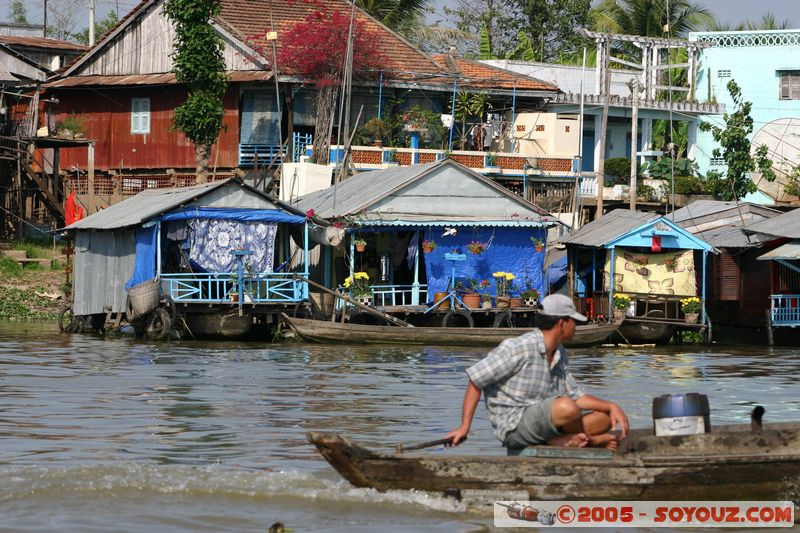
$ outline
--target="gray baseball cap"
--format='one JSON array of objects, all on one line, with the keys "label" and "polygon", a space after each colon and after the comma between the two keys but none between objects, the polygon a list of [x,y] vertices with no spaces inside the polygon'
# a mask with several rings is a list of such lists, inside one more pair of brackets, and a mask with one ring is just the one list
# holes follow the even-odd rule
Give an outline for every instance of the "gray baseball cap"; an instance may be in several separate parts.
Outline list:
[{"label": "gray baseball cap", "polygon": [[579,322],[586,322],[587,318],[578,312],[571,298],[561,294],[553,294],[544,298],[541,303],[542,307],[542,314],[550,316],[563,317],[570,317]]}]

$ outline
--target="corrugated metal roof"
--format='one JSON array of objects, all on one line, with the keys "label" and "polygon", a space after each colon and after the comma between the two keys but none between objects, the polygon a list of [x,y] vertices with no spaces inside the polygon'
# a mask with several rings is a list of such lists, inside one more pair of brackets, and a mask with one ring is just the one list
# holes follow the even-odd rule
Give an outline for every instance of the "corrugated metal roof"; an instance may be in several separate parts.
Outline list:
[{"label": "corrugated metal roof", "polygon": [[759,260],[776,260],[780,259],[785,260],[796,260],[800,259],[800,240],[794,240],[764,254],[756,258]]},{"label": "corrugated metal roof", "polygon": [[15,35],[0,35],[0,42],[10,45],[15,45],[42,48],[61,50],[85,51],[90,47],[84,45],[72,42],[42,37],[23,36]]},{"label": "corrugated metal roof", "polygon": [[559,241],[566,244],[573,244],[594,247],[602,247],[611,241],[661,216],[656,214],[622,209],[617,209],[606,214],[602,217],[583,226],[570,236]]},{"label": "corrugated metal roof", "polygon": [[0,82],[17,82],[20,80],[10,72],[2,65],[0,65]]},{"label": "corrugated metal roof", "polygon": [[775,236],[796,239],[800,239],[800,207],[770,219],[761,221],[745,226],[744,230],[750,233],[762,233]]},{"label": "corrugated metal roof", "polygon": [[170,210],[197,197],[205,194],[228,183],[231,179],[185,187],[165,189],[156,189],[146,190],[132,197],[91,215],[70,225],[64,229],[75,230],[94,229],[105,230],[130,226],[138,225],[162,213]]},{"label": "corrugated metal roof", "polygon": [[[122,75],[111,75],[107,76],[97,75],[68,77],[55,80],[42,85],[46,88],[81,87],[86,86],[119,86],[142,85],[162,85],[177,84],[176,75],[171,72],[166,73]],[[271,75],[270,71],[231,71],[226,73],[229,82],[263,81],[270,79]]]},{"label": "corrugated metal roof", "polygon": [[684,207],[677,210],[673,213],[664,216],[682,226],[686,227],[685,222],[712,215],[716,215],[727,211],[734,210],[738,214],[740,210],[742,214],[758,213],[767,217],[773,215],[780,215],[780,211],[756,204],[745,202],[721,201],[712,200],[697,200]]},{"label": "corrugated metal roof", "polygon": [[466,226],[471,227],[540,227],[558,222],[555,218],[549,219],[543,216],[543,219],[535,221],[529,220],[491,220],[471,218],[464,218],[456,220],[434,220],[424,219],[414,220],[408,219],[388,221],[382,220],[361,220],[360,224],[366,226],[376,226],[407,227],[411,228],[436,226],[441,227],[451,226],[458,227]]},{"label": "corrugated metal roof", "polygon": [[[384,225],[390,225],[397,220],[401,220],[405,223],[412,221],[418,224],[424,221],[433,224],[437,221],[451,223],[455,221],[470,222],[495,222],[502,221],[516,223],[521,220],[527,220],[539,226],[542,222],[557,224],[558,220],[550,214],[483,176],[452,160],[445,160],[431,163],[364,172],[350,178],[332,187],[302,196],[294,206],[304,212],[313,209],[316,215],[328,219],[359,214],[366,210],[361,216],[365,220],[372,218]],[[452,167],[463,174],[466,179],[472,178],[488,187],[501,198],[506,198],[519,207],[509,212],[483,213],[479,216],[475,213],[470,213],[469,203],[464,204],[463,215],[439,215],[428,212],[413,211],[413,207],[409,210],[388,212],[384,211],[369,212],[370,207],[390,195],[443,167]],[[521,212],[517,217],[511,215],[513,211]],[[442,201],[448,201],[443,195]]]},{"label": "corrugated metal roof", "polygon": [[774,238],[760,234],[747,234],[739,227],[727,226],[697,233],[696,236],[701,238],[716,248],[745,248],[756,247]]}]

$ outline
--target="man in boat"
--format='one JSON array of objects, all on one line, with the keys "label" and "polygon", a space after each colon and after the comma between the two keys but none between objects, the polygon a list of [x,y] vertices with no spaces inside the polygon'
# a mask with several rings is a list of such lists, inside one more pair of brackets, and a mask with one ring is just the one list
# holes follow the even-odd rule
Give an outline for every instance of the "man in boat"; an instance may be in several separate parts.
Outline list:
[{"label": "man in boat", "polygon": [[578,322],[586,322],[586,317],[578,313],[571,299],[565,295],[555,294],[542,299],[542,308],[537,318],[538,328],[521,336],[506,340],[475,365],[467,369],[468,383],[463,403],[461,426],[447,434],[455,447],[468,435],[477,405],[483,392],[490,420],[500,441],[508,448],[520,448],[531,445],[551,445],[573,447],[602,447],[617,449],[618,440],[609,430],[619,427],[623,439],[629,428],[627,417],[617,404],[585,393],[576,382],[570,371],[563,343],[572,339]]}]

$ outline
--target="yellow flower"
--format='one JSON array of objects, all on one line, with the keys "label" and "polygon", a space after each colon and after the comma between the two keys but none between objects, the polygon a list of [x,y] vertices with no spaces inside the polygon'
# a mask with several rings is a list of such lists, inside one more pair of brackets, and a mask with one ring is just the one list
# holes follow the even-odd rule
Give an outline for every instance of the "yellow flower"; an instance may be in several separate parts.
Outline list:
[{"label": "yellow flower", "polygon": [[515,277],[512,273],[505,273],[504,277],[505,277],[506,280],[510,281],[516,278]]},{"label": "yellow flower", "polygon": [[492,275],[493,277],[498,278],[505,277],[506,273],[501,271],[497,272],[494,272]]},{"label": "yellow flower", "polygon": [[359,272],[355,273],[355,279],[369,279],[369,275],[365,272]]},{"label": "yellow flower", "polygon": [[349,288],[351,286],[352,282],[352,277],[348,277],[344,280],[344,284],[343,284],[345,288]]}]

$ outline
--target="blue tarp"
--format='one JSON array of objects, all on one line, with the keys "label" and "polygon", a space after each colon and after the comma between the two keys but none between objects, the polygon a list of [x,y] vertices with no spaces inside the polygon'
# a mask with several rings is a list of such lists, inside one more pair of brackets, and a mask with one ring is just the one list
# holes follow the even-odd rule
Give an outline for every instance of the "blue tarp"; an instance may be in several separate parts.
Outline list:
[{"label": "blue tarp", "polygon": [[[425,254],[425,262],[429,297],[431,301],[433,293],[446,291],[454,265],[456,280],[463,281],[468,278],[474,278],[479,280],[488,279],[492,282],[489,292],[495,295],[496,287],[491,273],[499,271],[510,272],[516,276],[514,282],[516,289],[512,294],[517,297],[524,288],[524,281],[526,274],[532,285],[541,295],[545,294],[545,282],[543,270],[544,251],[536,253],[530,237],[546,241],[546,230],[539,228],[491,228],[482,227],[469,230],[461,227],[455,236],[440,237],[440,228],[426,232],[423,238],[436,240],[438,246],[433,252]],[[477,255],[471,254],[467,246],[472,240],[490,244],[484,253]],[[447,261],[444,256],[454,250],[459,250],[466,255],[466,261]]]},{"label": "blue tarp", "polygon": [[188,207],[183,209],[172,211],[162,216],[161,220],[165,221],[194,219],[194,218],[217,219],[235,220],[239,221],[282,222],[296,224],[305,222],[305,217],[288,213],[281,210],[275,209],[216,208],[204,207]]},{"label": "blue tarp", "polygon": [[148,227],[143,227],[136,230],[136,253],[133,273],[131,278],[125,283],[125,288],[128,289],[141,283],[154,279],[156,276],[156,255],[157,231],[159,225],[155,224]]}]

